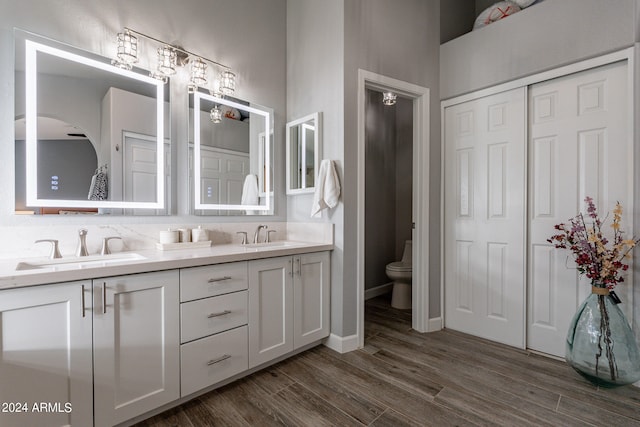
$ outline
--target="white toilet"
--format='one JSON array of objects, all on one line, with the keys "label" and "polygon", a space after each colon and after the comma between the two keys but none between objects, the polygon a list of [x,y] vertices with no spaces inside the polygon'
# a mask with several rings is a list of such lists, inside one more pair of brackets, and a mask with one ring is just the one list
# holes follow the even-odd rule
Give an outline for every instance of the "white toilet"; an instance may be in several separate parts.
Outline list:
[{"label": "white toilet", "polygon": [[392,296],[391,306],[398,309],[412,309],[411,301],[412,265],[412,240],[406,240],[402,260],[398,262],[393,262],[386,265],[386,275],[394,281]]}]

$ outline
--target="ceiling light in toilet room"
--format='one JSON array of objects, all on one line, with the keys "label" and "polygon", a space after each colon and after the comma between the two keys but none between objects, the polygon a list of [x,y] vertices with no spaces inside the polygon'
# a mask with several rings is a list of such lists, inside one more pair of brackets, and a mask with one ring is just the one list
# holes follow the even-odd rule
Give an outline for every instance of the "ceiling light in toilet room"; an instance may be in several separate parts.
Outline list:
[{"label": "ceiling light in toilet room", "polygon": [[397,96],[395,93],[388,91],[390,92],[383,92],[383,101],[382,101],[384,105],[391,106],[396,104],[396,100]]}]

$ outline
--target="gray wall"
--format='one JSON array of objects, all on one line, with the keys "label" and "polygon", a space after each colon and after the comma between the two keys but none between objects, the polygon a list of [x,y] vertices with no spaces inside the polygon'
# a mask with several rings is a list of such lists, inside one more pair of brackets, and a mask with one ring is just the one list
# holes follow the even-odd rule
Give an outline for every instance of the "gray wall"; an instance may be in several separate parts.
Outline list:
[{"label": "gray wall", "polygon": [[429,88],[431,92],[430,113],[430,165],[423,165],[429,172],[431,186],[429,190],[430,210],[430,257],[428,261],[430,277],[429,281],[430,317],[438,317],[440,313],[440,143],[439,70],[439,36],[440,1],[434,0],[398,0],[391,2],[384,0],[347,0],[345,4],[345,49],[344,134],[345,166],[344,189],[345,211],[344,227],[345,233],[344,285],[345,328],[346,336],[355,333],[356,325],[357,283],[356,279],[357,267],[357,226],[359,219],[357,215],[357,69],[362,69]]},{"label": "gray wall", "polygon": [[[237,97],[273,108],[275,112],[275,154],[280,164],[284,164],[284,133],[286,85],[286,0],[233,0],[185,0],[178,2],[167,0],[112,0],[107,2],[96,0],[69,0],[62,2],[51,2],[44,0],[0,0],[0,124],[0,141],[13,141],[14,104],[14,49],[13,28],[17,27],[109,57],[113,57],[115,48],[114,39],[116,33],[126,26],[231,66],[237,74]],[[197,221],[201,223],[231,221],[252,221],[256,218],[193,217],[189,216],[187,143],[188,137],[188,99],[185,88],[188,77],[186,71],[176,76],[171,91],[171,136],[173,144],[173,164],[172,188],[177,188],[177,201],[173,208],[179,215],[157,218],[73,218],[13,216],[14,184],[0,187],[0,220],[4,225],[19,226],[58,224],[159,223]],[[284,175],[281,169],[276,171],[276,215],[269,220],[280,221],[286,217],[286,200],[284,196]],[[7,183],[14,183],[14,166],[10,165],[0,169],[0,180]],[[0,158],[14,159],[14,143],[1,143]],[[155,53],[150,48],[139,64],[145,68],[153,67],[145,64]]]},{"label": "gray wall", "polygon": [[367,89],[365,111],[365,154],[366,158],[365,183],[365,289],[370,289],[390,282],[385,270],[387,264],[402,259],[405,241],[411,239],[412,205],[412,194],[413,106],[411,100],[399,98],[395,106],[386,106],[382,104],[382,93]]},{"label": "gray wall", "polygon": [[[433,237],[431,244],[432,258],[428,261],[431,270],[430,291],[433,317],[439,315],[439,195],[440,148],[438,74],[439,24],[440,12],[438,0],[334,0],[319,2],[315,0],[294,0],[287,3],[287,119],[294,119],[315,111],[322,111],[324,118],[324,157],[336,160],[342,185],[342,204],[320,220],[334,223],[336,248],[332,255],[332,333],[343,337],[355,334],[357,326],[357,257],[356,253],[357,203],[357,75],[360,68],[429,88],[431,92],[431,162],[429,166],[431,181],[430,198],[432,205],[430,230]],[[288,197],[288,221],[308,221],[312,196]]]},{"label": "gray wall", "polygon": [[[344,58],[344,0],[296,0],[287,2],[287,120],[293,120],[317,111],[321,112],[323,117],[323,149],[322,158],[334,160],[341,183],[344,185]],[[355,311],[355,304],[345,307],[343,295],[346,289],[343,283],[344,247],[344,195],[336,208],[322,215],[320,219],[309,219],[313,195],[300,195],[287,197],[287,220],[301,222],[316,221],[333,223],[335,234],[335,248],[331,256],[331,331],[339,336],[345,336],[344,318],[347,311]],[[354,319],[349,319],[348,329],[352,335],[355,330]]]},{"label": "gray wall", "polygon": [[446,0],[440,2],[440,43],[444,43],[471,31],[476,17],[476,0]]},{"label": "gray wall", "polygon": [[634,45],[637,17],[636,0],[616,0],[613,8],[612,2],[599,0],[555,0],[542,2],[502,20],[462,36],[442,45],[440,51],[440,98],[445,99],[567,64]]},{"label": "gray wall", "polygon": [[[61,76],[43,75],[38,78],[38,93],[46,93],[46,96],[41,96],[38,101],[38,115],[51,118],[56,118],[72,125],[84,133],[99,152],[101,143],[100,132],[101,102],[107,88],[97,88],[91,81]],[[25,118],[25,107],[24,96],[17,96],[14,113],[17,118]],[[25,87],[24,72],[15,72],[15,87],[23,89]],[[65,102],[59,102],[62,96]]]},{"label": "gray wall", "polygon": [[411,101],[399,97],[395,108],[396,132],[396,142],[395,191],[396,197],[395,214],[396,218],[395,225],[395,260],[400,260],[403,254],[405,241],[412,239],[412,234],[413,180],[413,105]]},{"label": "gray wall", "polygon": [[[88,139],[78,139],[76,140],[47,140],[38,142],[38,153],[44,161],[38,161],[38,177],[37,190],[38,198],[45,199],[61,199],[86,200],[88,195],[92,176],[97,168],[97,155],[94,147]],[[15,146],[16,154],[15,165],[17,173],[15,182],[16,200],[16,210],[22,210],[26,209],[26,173],[25,140],[15,140]],[[51,176],[59,176],[57,190],[52,189]]]},{"label": "gray wall", "polygon": [[367,89],[365,99],[365,239],[365,289],[373,288],[384,284],[390,281],[386,276],[385,269],[386,264],[395,260],[396,196],[396,136],[397,130],[395,116],[395,107],[382,105],[382,93]]}]

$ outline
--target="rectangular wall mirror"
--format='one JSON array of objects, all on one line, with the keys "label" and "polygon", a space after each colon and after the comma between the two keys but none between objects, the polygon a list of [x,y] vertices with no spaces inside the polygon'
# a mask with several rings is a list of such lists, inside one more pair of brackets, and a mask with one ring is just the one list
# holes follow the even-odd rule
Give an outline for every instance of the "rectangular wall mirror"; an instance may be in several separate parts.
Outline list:
[{"label": "rectangular wall mirror", "polygon": [[20,30],[15,30],[16,56],[15,77],[16,211],[23,213],[50,214],[73,213],[118,214],[167,214],[166,203],[169,196],[169,154],[168,85],[149,76],[149,72],[139,69],[128,70],[112,66],[109,59]]},{"label": "rectangular wall mirror", "polygon": [[317,112],[312,114],[290,122],[286,126],[286,191],[288,195],[310,193],[314,192],[316,179],[321,158],[322,148],[322,130],[321,113]]},{"label": "rectangular wall mirror", "polygon": [[193,145],[192,151],[193,213],[201,215],[244,215],[273,214],[273,115],[271,109],[228,97],[217,97],[201,91],[195,91],[191,97],[191,133]]}]

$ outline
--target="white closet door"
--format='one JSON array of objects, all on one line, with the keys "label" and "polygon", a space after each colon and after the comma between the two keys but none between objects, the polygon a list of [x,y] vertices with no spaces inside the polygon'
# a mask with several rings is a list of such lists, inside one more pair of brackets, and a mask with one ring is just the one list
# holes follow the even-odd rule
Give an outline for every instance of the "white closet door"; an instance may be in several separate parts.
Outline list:
[{"label": "white closet door", "polygon": [[445,237],[445,327],[523,348],[525,344],[525,196],[526,160],[525,156],[526,88],[520,88],[445,108]]},{"label": "white closet door", "polygon": [[[625,207],[624,226],[631,231],[632,193],[632,142],[629,130],[629,100],[627,68],[626,62],[620,62],[530,86],[529,94],[530,224],[528,312],[528,335],[527,344],[529,348],[557,356],[564,356],[567,328],[576,308],[590,290],[587,282],[579,279],[571,254],[565,250],[557,250],[545,240],[555,233],[554,225],[568,220],[580,211],[585,212],[584,198],[591,195],[603,217],[619,200]],[[627,298],[623,308],[632,306]]]}]

